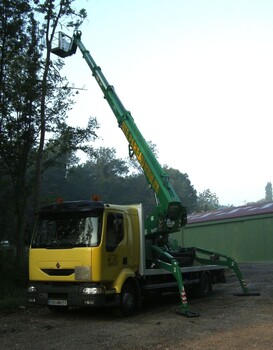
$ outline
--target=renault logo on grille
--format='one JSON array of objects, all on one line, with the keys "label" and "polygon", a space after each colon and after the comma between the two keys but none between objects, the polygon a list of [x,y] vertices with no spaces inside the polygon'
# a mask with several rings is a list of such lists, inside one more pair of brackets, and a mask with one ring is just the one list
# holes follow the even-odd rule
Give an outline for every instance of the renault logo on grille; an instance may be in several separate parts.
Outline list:
[{"label": "renault logo on grille", "polygon": [[60,265],[58,261],[56,264],[56,268],[59,269],[60,267]]}]

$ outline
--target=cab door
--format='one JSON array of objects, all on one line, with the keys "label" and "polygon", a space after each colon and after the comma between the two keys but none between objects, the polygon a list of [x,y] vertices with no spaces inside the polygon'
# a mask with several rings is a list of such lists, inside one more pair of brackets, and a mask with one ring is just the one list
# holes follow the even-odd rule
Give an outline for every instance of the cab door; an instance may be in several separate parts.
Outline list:
[{"label": "cab door", "polygon": [[106,226],[104,230],[104,240],[103,238],[104,245],[103,249],[102,270],[102,280],[107,281],[115,281],[119,274],[122,269],[127,267],[128,261],[128,255],[127,242],[128,242],[126,229],[125,218],[124,213],[111,211],[104,214],[106,215],[105,220]]}]

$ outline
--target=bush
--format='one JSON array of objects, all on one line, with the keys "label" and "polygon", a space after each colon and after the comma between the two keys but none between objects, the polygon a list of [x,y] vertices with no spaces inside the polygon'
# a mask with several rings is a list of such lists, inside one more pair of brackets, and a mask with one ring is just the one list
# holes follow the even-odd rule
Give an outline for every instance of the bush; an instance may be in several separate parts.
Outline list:
[{"label": "bush", "polygon": [[28,279],[28,254],[26,253],[24,257],[20,260],[23,261],[19,264],[16,258],[16,250],[12,247],[0,249],[0,309],[10,309],[26,303],[26,294]]}]

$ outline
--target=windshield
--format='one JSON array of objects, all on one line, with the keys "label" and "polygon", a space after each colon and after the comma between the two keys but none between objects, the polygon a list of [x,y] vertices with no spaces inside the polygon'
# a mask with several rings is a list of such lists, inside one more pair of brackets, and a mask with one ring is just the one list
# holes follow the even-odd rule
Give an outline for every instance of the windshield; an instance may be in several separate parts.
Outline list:
[{"label": "windshield", "polygon": [[101,223],[100,215],[96,215],[89,213],[57,213],[53,214],[45,214],[40,216],[37,223],[32,242],[32,248],[56,248],[60,249],[62,248],[85,247],[98,246],[100,242],[100,221]]}]

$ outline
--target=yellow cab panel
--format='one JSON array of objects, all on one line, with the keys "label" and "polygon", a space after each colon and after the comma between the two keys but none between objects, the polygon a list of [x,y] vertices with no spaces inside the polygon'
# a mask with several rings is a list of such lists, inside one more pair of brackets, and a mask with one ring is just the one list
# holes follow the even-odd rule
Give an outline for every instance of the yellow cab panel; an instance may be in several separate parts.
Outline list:
[{"label": "yellow cab panel", "polygon": [[[30,280],[43,281],[49,280],[52,281],[75,281],[75,269],[77,272],[77,268],[81,266],[90,266],[91,264],[92,248],[74,248],[70,249],[30,249],[29,256],[29,274]],[[88,278],[91,279],[91,272]]]}]

